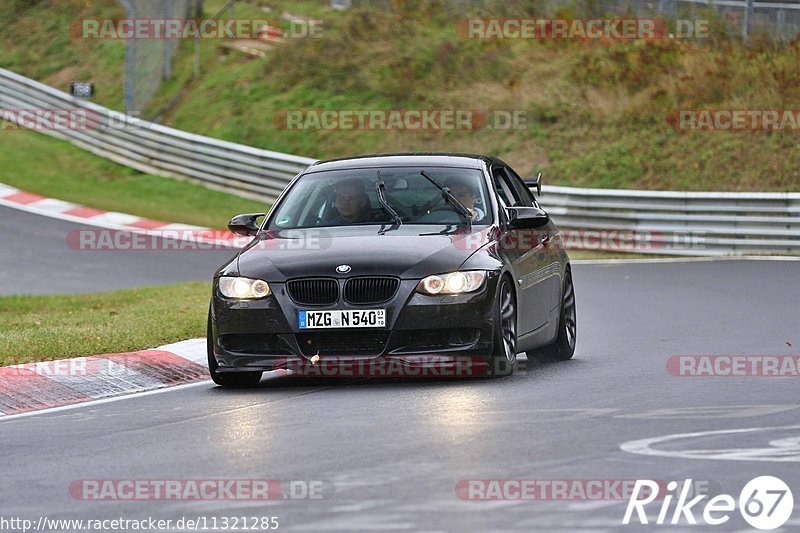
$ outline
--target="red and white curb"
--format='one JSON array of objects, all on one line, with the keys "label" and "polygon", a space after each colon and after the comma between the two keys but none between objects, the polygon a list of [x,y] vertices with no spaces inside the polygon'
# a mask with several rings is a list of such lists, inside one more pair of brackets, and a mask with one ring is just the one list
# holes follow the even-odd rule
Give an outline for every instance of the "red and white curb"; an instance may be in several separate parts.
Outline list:
[{"label": "red and white curb", "polygon": [[0,205],[60,220],[114,230],[168,237],[173,239],[203,242],[234,248],[242,246],[251,240],[231,233],[193,225],[152,220],[128,214],[101,210],[20,190],[10,186],[0,183]]},{"label": "red and white curb", "polygon": [[206,338],[188,340],[148,350],[16,365],[0,368],[0,421],[17,415],[151,391],[206,382],[209,380],[207,365]]}]

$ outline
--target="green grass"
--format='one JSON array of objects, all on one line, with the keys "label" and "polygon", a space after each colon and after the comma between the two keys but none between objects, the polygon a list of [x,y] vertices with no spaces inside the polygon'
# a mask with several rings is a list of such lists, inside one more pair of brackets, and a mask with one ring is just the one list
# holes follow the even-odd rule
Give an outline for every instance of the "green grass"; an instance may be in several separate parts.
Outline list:
[{"label": "green grass", "polygon": [[141,173],[93,155],[66,142],[28,131],[0,131],[0,182],[31,192],[100,209],[132,214],[156,220],[184,223],[215,228],[225,228],[230,217],[238,213],[263,211],[269,207],[264,203],[205,188],[196,184]]},{"label": "green grass", "polygon": [[22,296],[0,297],[0,366],[20,363],[108,353],[117,353],[151,348],[177,341],[205,336],[206,317],[211,288],[208,283],[193,282],[155,287],[146,287],[93,294],[69,296]]},{"label": "green grass", "polygon": [[[748,47],[715,31],[709,41],[582,42],[506,40],[465,40],[457,34],[455,23],[466,17],[580,17],[569,4],[551,13],[537,3],[515,2],[468,6],[463,12],[437,0],[369,4],[344,12],[333,11],[324,0],[237,1],[235,17],[274,18],[284,11],[322,20],[322,39],[287,39],[264,59],[221,50],[213,39],[201,42],[201,78],[192,80],[194,44],[183,42],[175,61],[173,79],[166,81],[143,116],[151,116],[178,95],[177,105],[163,117],[164,123],[186,130],[263,148],[318,158],[336,157],[371,152],[431,150],[488,153],[502,157],[526,176],[541,169],[546,183],[582,187],[751,191],[795,191],[800,189],[800,133],[794,132],[679,132],[670,125],[669,119],[677,109],[793,109],[800,100],[800,41],[777,47],[756,38]],[[73,79],[99,76],[98,103],[121,107],[122,42],[115,41],[76,41],[67,39],[69,25],[78,17],[113,15],[121,9],[113,0],[89,3],[78,0],[12,0],[8,9],[13,16],[0,48],[0,64],[62,88]],[[509,130],[483,128],[476,131],[287,131],[275,124],[275,117],[294,109],[465,109],[520,111],[528,117],[524,128]],[[206,15],[216,10],[224,0],[207,0]]]},{"label": "green grass", "polygon": [[[716,37],[705,43],[674,41],[614,43],[461,40],[453,23],[464,16],[430,8],[436,2],[409,2],[387,10],[367,7],[344,13],[322,10],[316,13],[323,21],[323,39],[288,39],[266,58],[252,59],[233,53],[224,54],[205,46],[202,78],[188,87],[179,105],[165,120],[175,127],[274,150],[322,158],[372,152],[435,150],[490,153],[501,157],[527,175],[542,169],[547,183],[587,187],[701,190],[797,191],[800,183],[800,153],[797,132],[758,133],[742,132],[679,132],[668,121],[676,109],[792,109],[800,98],[800,42],[778,48],[757,41],[750,46]],[[483,129],[476,131],[286,131],[276,125],[273,118],[294,109],[468,109],[522,111],[528,118],[524,128],[511,130]]]},{"label": "green grass", "polygon": [[117,0],[94,0],[90,2],[78,0],[5,0],[0,12],[0,66],[46,83],[68,93],[72,81],[94,81],[97,93],[95,99],[98,103],[118,109],[123,106],[123,89],[122,82],[124,70],[125,42],[121,40],[80,39],[80,20],[92,18],[125,18],[125,10]]}]

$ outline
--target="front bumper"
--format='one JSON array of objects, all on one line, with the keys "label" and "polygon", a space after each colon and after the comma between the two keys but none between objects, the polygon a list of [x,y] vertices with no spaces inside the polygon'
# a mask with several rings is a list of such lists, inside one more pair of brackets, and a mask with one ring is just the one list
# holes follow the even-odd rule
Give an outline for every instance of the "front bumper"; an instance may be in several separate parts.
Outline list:
[{"label": "front bumper", "polygon": [[[380,375],[382,367],[410,370],[480,365],[493,352],[495,295],[498,277],[490,273],[483,288],[475,293],[456,296],[428,296],[414,292],[419,280],[402,280],[395,296],[389,301],[381,304],[354,306],[341,301],[331,306],[312,307],[299,305],[290,299],[283,283],[270,283],[274,294],[262,300],[236,301],[215,294],[212,303],[212,347],[221,372],[311,369],[315,372],[344,367],[352,368],[353,372]],[[386,309],[386,328],[353,328],[310,330],[300,330],[297,323],[299,310],[322,309]]]}]

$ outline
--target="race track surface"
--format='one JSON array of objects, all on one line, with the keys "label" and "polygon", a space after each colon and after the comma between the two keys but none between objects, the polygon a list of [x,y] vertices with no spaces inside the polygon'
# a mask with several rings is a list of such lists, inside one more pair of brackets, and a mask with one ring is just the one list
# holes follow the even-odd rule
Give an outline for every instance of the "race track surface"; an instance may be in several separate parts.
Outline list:
[{"label": "race track surface", "polygon": [[67,294],[95,292],[149,285],[165,284],[186,281],[210,281],[215,271],[234,255],[235,250],[186,250],[166,249],[128,250],[80,250],[79,231],[84,230],[93,234],[103,229],[54,219],[0,205],[0,295],[25,294]]},{"label": "race track surface", "polygon": [[[737,496],[746,482],[759,475],[776,475],[795,488],[795,514],[783,532],[800,528],[799,428],[780,429],[800,425],[800,398],[796,378],[677,377],[669,374],[665,363],[671,355],[799,354],[800,262],[724,261],[693,263],[574,265],[579,330],[577,355],[570,362],[543,364],[523,361],[519,373],[507,379],[455,381],[328,381],[265,380],[256,391],[225,391],[208,384],[147,396],[0,422],[0,448],[3,452],[2,515],[24,517],[177,519],[181,517],[277,516],[282,530],[295,531],[531,531],[620,531],[626,501],[463,501],[454,490],[461,479],[618,480],[645,478],[664,480],[702,479],[718,491]],[[68,494],[71,483],[87,479],[210,479],[324,480],[327,492],[323,500],[231,501],[80,501]],[[657,450],[681,454],[704,449],[705,459],[623,452],[622,443],[653,437],[763,427],[758,431],[697,436],[653,445]],[[201,259],[189,269],[164,265],[162,281],[203,276]],[[75,291],[91,262],[61,260]],[[783,462],[766,461],[773,442],[798,449]],[[728,531],[749,530],[735,512],[733,521],[721,527],[690,529]],[[751,455],[722,461],[720,449],[753,448]],[[113,267],[138,272],[126,259]],[[683,527],[661,526],[660,531],[687,530]],[[47,243],[58,247],[58,234]]]}]

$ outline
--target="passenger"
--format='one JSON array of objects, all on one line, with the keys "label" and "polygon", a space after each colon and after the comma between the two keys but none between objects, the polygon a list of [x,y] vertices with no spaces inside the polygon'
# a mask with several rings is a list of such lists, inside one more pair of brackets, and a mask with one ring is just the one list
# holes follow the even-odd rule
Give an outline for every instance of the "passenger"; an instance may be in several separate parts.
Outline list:
[{"label": "passenger", "polygon": [[479,220],[484,217],[483,211],[479,208],[475,207],[476,197],[475,185],[472,180],[461,177],[451,177],[446,180],[443,186],[449,188],[452,194],[470,213],[473,221]]}]

